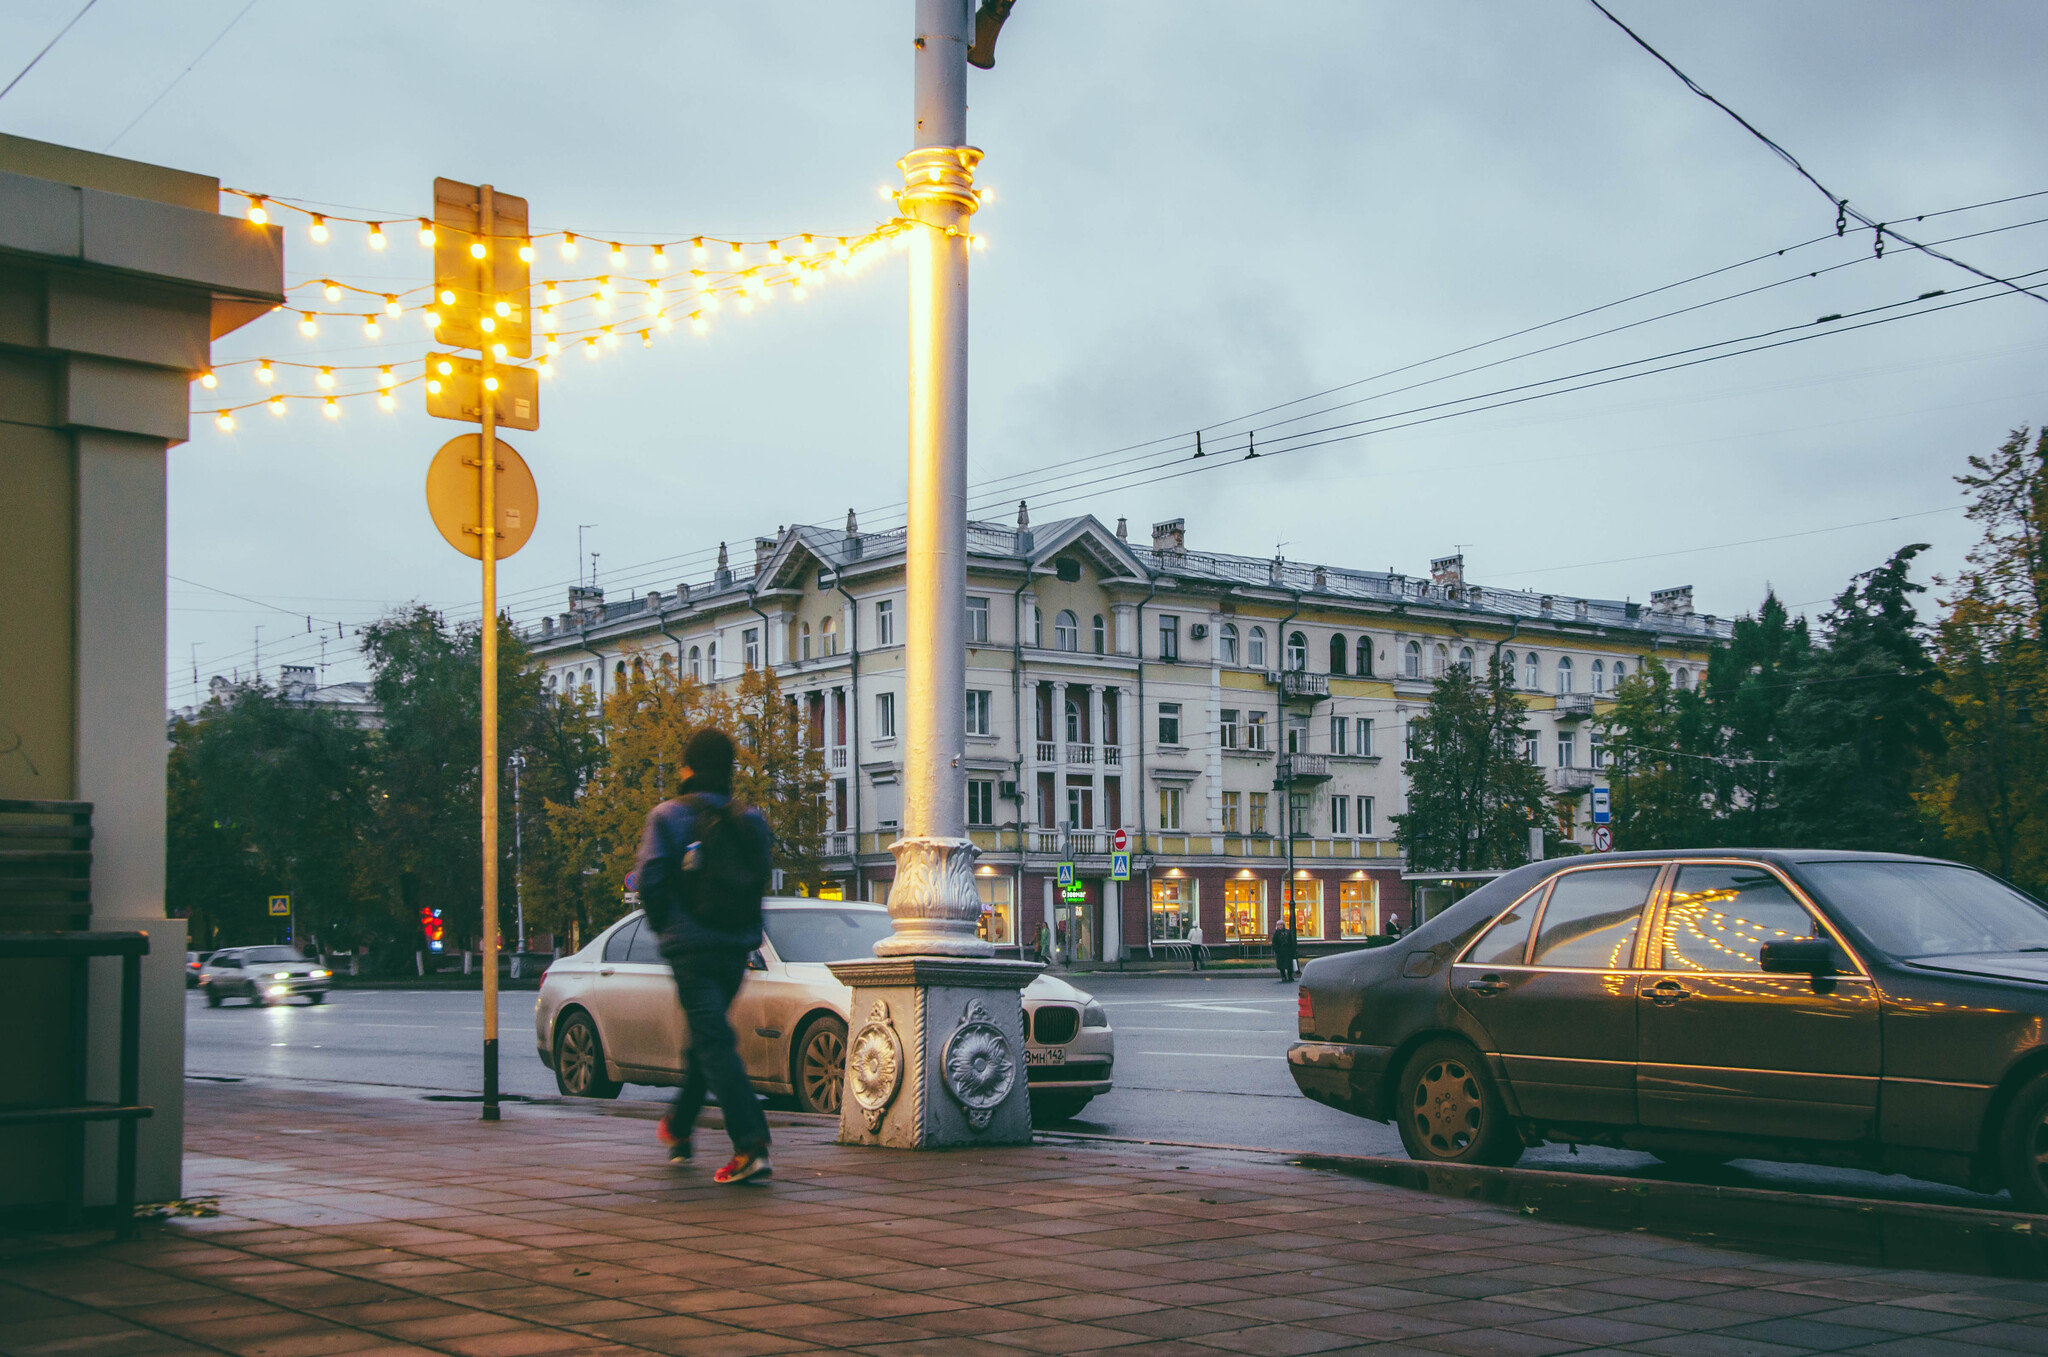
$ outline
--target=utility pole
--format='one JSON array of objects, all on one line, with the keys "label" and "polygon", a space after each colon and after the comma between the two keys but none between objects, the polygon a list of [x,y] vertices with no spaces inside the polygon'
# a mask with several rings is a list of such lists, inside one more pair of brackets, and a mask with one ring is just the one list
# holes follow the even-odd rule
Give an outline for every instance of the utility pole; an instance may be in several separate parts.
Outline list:
[{"label": "utility pole", "polygon": [[[498,556],[497,507],[496,402],[487,394],[496,391],[496,362],[492,344],[480,344],[482,386],[487,396],[480,400],[479,487],[481,586],[481,827],[483,994],[484,1023],[482,1120],[499,1120],[498,958],[499,841],[497,560]],[[493,187],[486,184],[479,186],[478,238],[488,250],[496,246]],[[477,272],[485,282],[478,311],[487,315],[496,293],[493,265],[487,261]]]}]

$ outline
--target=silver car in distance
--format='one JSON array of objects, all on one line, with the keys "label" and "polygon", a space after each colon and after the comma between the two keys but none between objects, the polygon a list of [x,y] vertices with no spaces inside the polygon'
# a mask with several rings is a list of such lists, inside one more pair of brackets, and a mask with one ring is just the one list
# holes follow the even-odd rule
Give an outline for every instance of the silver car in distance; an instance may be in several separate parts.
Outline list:
[{"label": "silver car in distance", "polygon": [[[872,957],[872,945],[891,932],[891,920],[882,905],[772,897],[764,902],[764,943],[752,959],[731,1015],[742,1058],[757,1092],[792,1097],[800,1111],[839,1113],[852,991],[830,974],[826,962]],[[537,1053],[565,1095],[611,1098],[627,1083],[672,1086],[681,1082],[684,1023],[670,969],[640,911],[633,911],[575,953],[556,960],[544,974],[535,1013]],[[1106,1013],[1088,994],[1042,972],[1021,993],[1027,1032],[1027,1075],[1035,1120],[1069,1119],[1111,1086],[1114,1044]]]}]

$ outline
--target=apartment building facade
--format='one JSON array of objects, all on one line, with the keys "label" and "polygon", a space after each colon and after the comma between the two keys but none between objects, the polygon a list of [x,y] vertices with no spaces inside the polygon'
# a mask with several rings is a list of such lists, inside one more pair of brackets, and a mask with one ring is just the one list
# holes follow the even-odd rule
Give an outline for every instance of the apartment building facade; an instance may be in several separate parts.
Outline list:
[{"label": "apartment building facade", "polygon": [[[1043,927],[1063,962],[1111,961],[1183,944],[1197,920],[1210,947],[1262,942],[1291,905],[1305,946],[1347,944],[1416,921],[1430,903],[1411,888],[1389,818],[1403,809],[1405,731],[1447,666],[1510,664],[1530,708],[1525,747],[1559,791],[1583,798],[1598,780],[1601,752],[1590,720],[1616,684],[1644,663],[1665,665],[1682,686],[1694,683],[1731,624],[1692,613],[1689,590],[1660,591],[1649,604],[1557,597],[1466,584],[1458,556],[1412,576],[1189,550],[1182,520],[1155,525],[1149,548],[1087,515],[1031,527],[1020,505],[1019,525],[970,524],[967,605],[967,823],[978,848],[986,934],[1001,947],[1030,950]],[[901,812],[904,593],[902,532],[860,533],[850,514],[844,531],[797,525],[755,542],[752,568],[733,569],[723,546],[712,579],[611,603],[587,585],[570,591],[570,609],[526,631],[556,693],[581,686],[602,697],[640,665],[673,665],[706,683],[735,683],[748,667],[772,667],[823,752],[831,781],[826,873],[801,889],[828,898],[887,899]],[[1130,880],[1110,880],[1112,837],[1122,829],[1132,855]],[[1583,810],[1550,831],[1588,842]],[[1062,860],[1076,868],[1070,888],[1056,883]]]}]

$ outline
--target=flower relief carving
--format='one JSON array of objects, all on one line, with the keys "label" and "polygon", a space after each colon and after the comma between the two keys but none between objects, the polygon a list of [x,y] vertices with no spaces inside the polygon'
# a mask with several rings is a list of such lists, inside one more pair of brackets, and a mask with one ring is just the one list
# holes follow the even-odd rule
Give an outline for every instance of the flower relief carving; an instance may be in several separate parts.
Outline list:
[{"label": "flower relief carving", "polygon": [[960,1102],[974,1130],[984,1130],[1016,1082],[1017,1064],[1011,1043],[979,998],[969,1000],[959,1023],[943,1048],[942,1073],[948,1091]]},{"label": "flower relief carving", "polygon": [[903,1076],[903,1048],[885,1000],[875,999],[867,1021],[854,1035],[850,1043],[847,1056],[848,1090],[861,1112],[870,1133],[877,1132],[889,1106],[900,1089]]}]

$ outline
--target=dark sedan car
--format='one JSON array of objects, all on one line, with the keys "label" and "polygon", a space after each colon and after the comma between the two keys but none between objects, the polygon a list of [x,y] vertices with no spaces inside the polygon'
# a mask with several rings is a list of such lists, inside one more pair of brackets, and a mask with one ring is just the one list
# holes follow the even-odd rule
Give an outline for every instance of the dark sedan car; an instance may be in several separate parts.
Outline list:
[{"label": "dark sedan car", "polygon": [[1952,862],[1894,855],[1783,849],[1604,854],[1529,864],[1493,881],[1389,947],[1320,958],[1304,969],[1291,1072],[1308,1097],[1373,1120],[1394,1122],[1410,1155],[1422,1160],[1511,1165],[1527,1145],[1556,1141],[1643,1149],[1671,1162],[1767,1158],[1856,1166],[2011,1194],[2023,1209],[2048,1212],[2048,907],[1992,876]]}]

